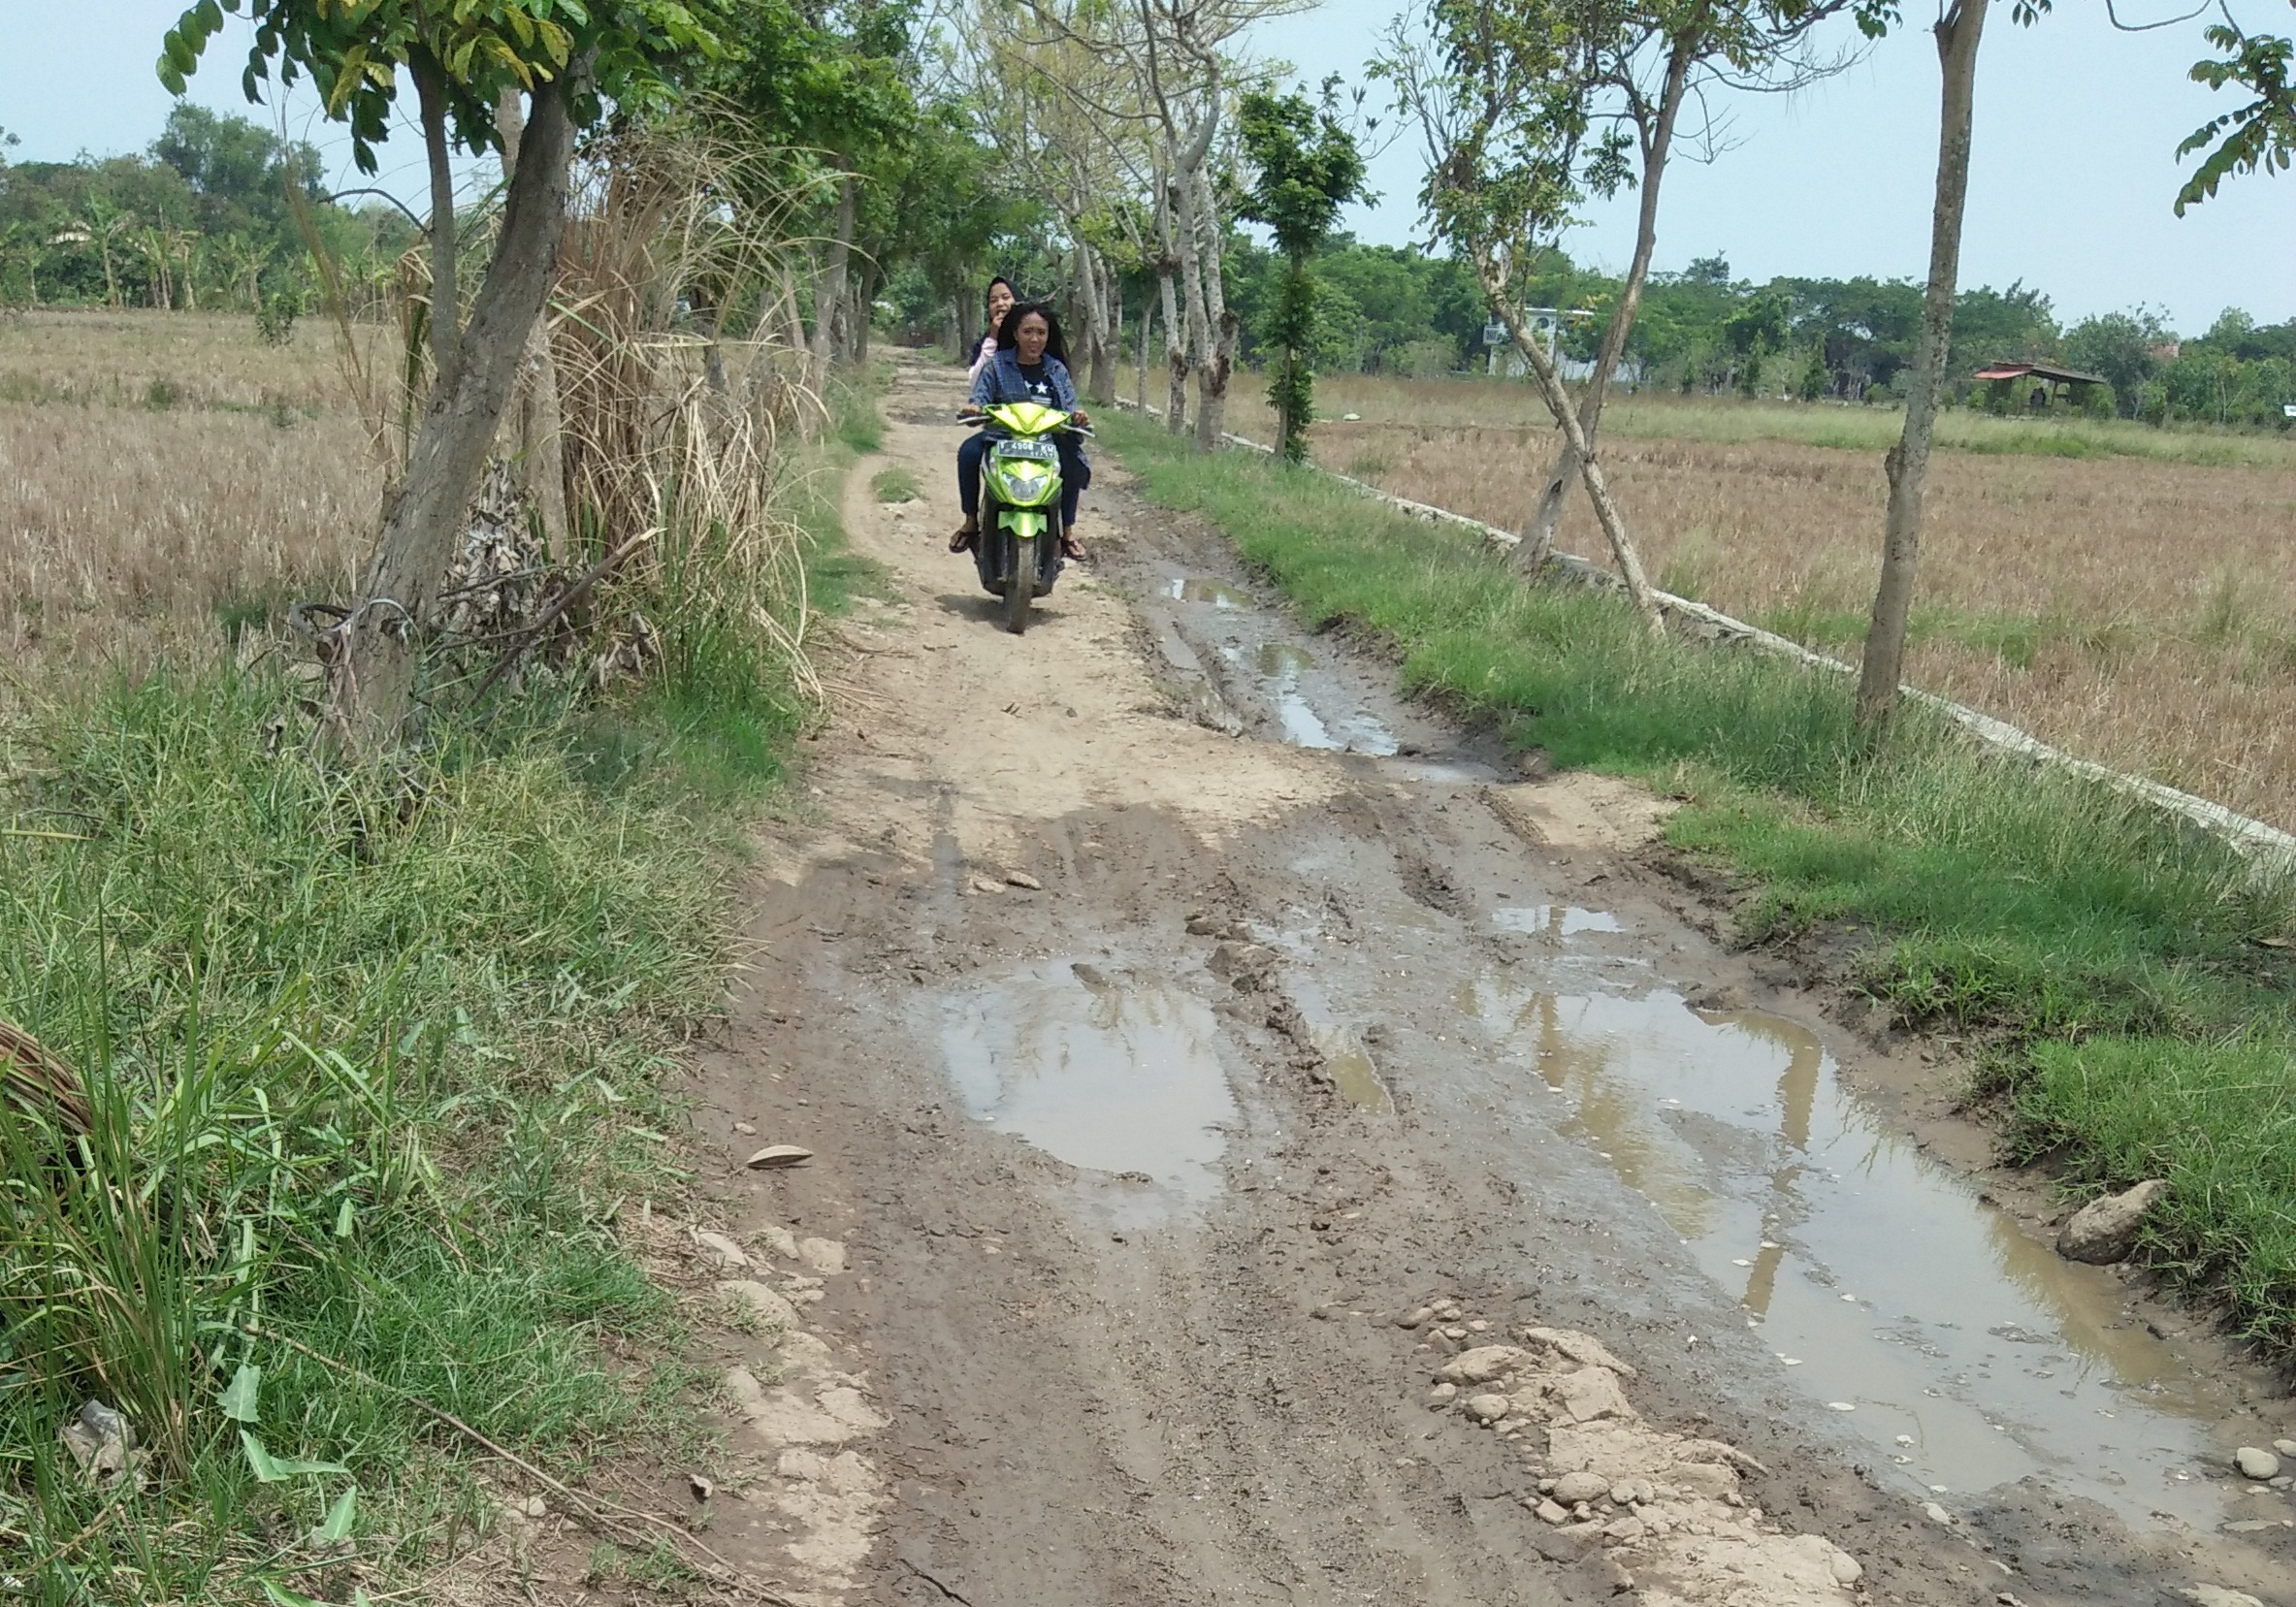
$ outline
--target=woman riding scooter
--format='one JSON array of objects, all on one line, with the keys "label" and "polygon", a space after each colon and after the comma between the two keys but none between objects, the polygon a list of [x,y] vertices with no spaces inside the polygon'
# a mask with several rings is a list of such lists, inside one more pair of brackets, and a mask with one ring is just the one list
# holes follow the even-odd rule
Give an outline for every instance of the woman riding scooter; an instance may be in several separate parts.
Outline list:
[{"label": "woman riding scooter", "polygon": [[[1088,425],[1064,360],[1065,348],[1055,315],[1046,303],[1017,304],[1001,322],[994,355],[974,379],[968,408],[1033,401],[1068,413],[1077,425]],[[1089,483],[1090,468],[1078,436],[1064,432],[1056,439],[1063,483],[1061,546],[1063,558],[1079,562],[1088,557],[1074,533],[1081,494]],[[970,551],[978,535],[981,465],[987,443],[986,435],[977,431],[960,445],[957,462],[958,490],[964,522],[949,542],[951,553]]]}]

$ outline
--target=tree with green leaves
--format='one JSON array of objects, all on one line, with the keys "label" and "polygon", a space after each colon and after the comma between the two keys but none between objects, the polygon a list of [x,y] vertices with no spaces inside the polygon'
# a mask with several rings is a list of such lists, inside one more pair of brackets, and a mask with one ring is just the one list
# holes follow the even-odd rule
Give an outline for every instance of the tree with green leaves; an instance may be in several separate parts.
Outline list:
[{"label": "tree with green leaves", "polygon": [[[1588,191],[1606,198],[1631,183],[1638,195],[1635,243],[1577,405],[1580,432],[1595,439],[1609,384],[1625,355],[1639,312],[1655,248],[1661,188],[1680,136],[1711,153],[1715,143],[1713,99],[1725,92],[1791,93],[1846,67],[1855,57],[1819,48],[1813,40],[1819,25],[1845,12],[1865,15],[1876,0],[1481,0],[1484,5],[1518,13],[1517,26],[1565,31],[1574,40],[1591,140],[1580,177]],[[1548,556],[1575,465],[1567,441],[1560,450],[1516,557],[1527,572],[1536,572]],[[1741,384],[1758,373],[1761,360],[1742,346]],[[1694,117],[1686,136],[1681,123],[1687,110]],[[1695,116],[1700,107],[1707,115],[1702,128]]]},{"label": "tree with green leaves", "polygon": [[899,164],[918,139],[929,132],[915,96],[917,8],[913,0],[742,0],[727,7],[722,31],[728,52],[704,81],[728,99],[765,141],[789,149],[798,166],[819,162],[826,215],[818,230],[813,277],[811,353],[818,369],[856,360],[866,345],[868,296],[882,257],[867,249],[870,215],[883,227],[893,215],[882,196],[864,196],[878,175]]},{"label": "tree with green leaves", "polygon": [[[1934,190],[1930,263],[1900,437],[1884,460],[1889,491],[1880,579],[1861,661],[1855,712],[1859,727],[1869,736],[1880,733],[1897,704],[1916,577],[1926,470],[1951,350],[1973,125],[1975,73],[1982,31],[1992,0],[1940,0],[1932,30],[1941,70],[1941,114],[1938,163]],[[2012,0],[2015,19],[2027,25],[2049,7],[2051,0]],[[1876,10],[1873,26],[1898,19],[1894,5]]]},{"label": "tree with green leaves", "polygon": [[1423,29],[1398,22],[1374,72],[1393,87],[1398,110],[1420,132],[1429,160],[1421,206],[1438,238],[1449,241],[1473,267],[1492,313],[1501,321],[1560,430],[1634,605],[1655,634],[1665,626],[1642,562],[1549,353],[1524,312],[1526,283],[1581,201],[1594,43],[1564,7],[1492,4],[1479,0],[1429,0]]},{"label": "tree with green leaves", "polygon": [[2222,179],[2229,175],[2285,171],[2296,163],[2296,43],[2284,36],[2249,35],[2236,25],[2227,11],[2226,20],[2206,29],[2208,43],[2227,54],[2194,64],[2190,79],[2217,91],[2235,85],[2254,93],[2249,104],[2206,122],[2178,146],[2179,157],[2206,151],[2203,161],[2175,202],[2176,214],[2215,195]]},{"label": "tree with green leaves", "polygon": [[[330,673],[329,728],[338,747],[372,755],[399,743],[415,695],[416,634],[428,624],[461,522],[498,431],[519,363],[549,294],[566,220],[574,134],[614,109],[640,110],[665,93],[678,70],[720,51],[715,9],[669,0],[199,0],[165,37],[158,72],[164,85],[179,95],[228,11],[249,15],[255,33],[241,83],[252,102],[275,74],[283,88],[309,77],[329,116],[348,125],[357,166],[372,174],[404,86],[412,84],[431,181],[429,337],[436,374],[405,469],[391,497],[377,550],[359,596],[318,641]],[[451,147],[483,153],[499,147],[498,103],[506,95],[527,100],[520,155],[507,191],[501,230],[466,320],[461,309]]]},{"label": "tree with green leaves", "polygon": [[1279,96],[1257,91],[1245,95],[1239,107],[1240,143],[1254,177],[1239,210],[1243,217],[1268,226],[1287,266],[1266,335],[1277,353],[1269,396],[1277,412],[1277,449],[1292,463],[1305,459],[1305,430],[1313,421],[1311,358],[1317,315],[1317,286],[1310,260],[1331,235],[1342,206],[1362,196],[1366,165],[1354,138],[1334,114],[1334,82],[1327,81],[1321,107],[1297,94]]}]

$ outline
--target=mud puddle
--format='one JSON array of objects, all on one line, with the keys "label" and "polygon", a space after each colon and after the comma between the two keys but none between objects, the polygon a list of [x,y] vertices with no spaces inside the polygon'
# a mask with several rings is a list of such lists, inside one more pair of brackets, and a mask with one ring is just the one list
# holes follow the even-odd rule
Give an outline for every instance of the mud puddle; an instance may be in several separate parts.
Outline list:
[{"label": "mud puddle", "polygon": [[1493,924],[1503,931],[1565,938],[1591,932],[1610,934],[1624,929],[1615,914],[1565,905],[1536,904],[1513,906],[1493,912]]},{"label": "mud puddle", "polygon": [[1379,692],[1294,638],[1277,616],[1259,607],[1247,591],[1224,580],[1174,572],[1161,579],[1162,598],[1178,606],[1176,624],[1202,651],[1198,658],[1214,670],[1229,704],[1256,717],[1265,734],[1297,748],[1386,757],[1405,750],[1407,744],[1377,705],[1385,701]]},{"label": "mud puddle", "polygon": [[948,1074],[969,1114],[1096,1176],[1087,1192],[1099,1211],[1119,1222],[1149,1223],[1218,1193],[1226,1136],[1238,1122],[1238,1109],[1214,1047],[1218,1032],[1209,1005],[1191,994],[1092,962],[1045,961],[940,997],[939,1040]]},{"label": "mud puddle", "polygon": [[[1462,982],[1455,1001],[1510,1056],[1573,1104],[1572,1123],[1620,1177],[1654,1203],[1707,1274],[1730,1292],[1797,1389],[1838,1414],[1924,1497],[1954,1505],[2006,1483],[2036,1476],[2062,1493],[2092,1498],[2139,1527],[2172,1519],[2208,1530],[2227,1517],[2226,1451],[2211,1430],[2240,1411],[2228,1393],[2193,1374],[2127,1310],[2120,1286],[2101,1270],[2068,1264],[1981,1199],[1972,1181],[1926,1158],[1859,1104],[1815,1036],[1778,1016],[1696,1012],[1667,990],[1631,996],[1545,992],[1508,977]],[[1549,912],[1542,931],[1560,928],[1568,916]]]}]

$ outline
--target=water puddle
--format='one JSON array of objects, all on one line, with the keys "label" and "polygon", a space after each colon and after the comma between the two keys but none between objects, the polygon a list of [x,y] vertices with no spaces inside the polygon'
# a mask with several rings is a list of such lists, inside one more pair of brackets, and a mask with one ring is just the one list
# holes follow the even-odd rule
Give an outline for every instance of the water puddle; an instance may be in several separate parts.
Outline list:
[{"label": "water puddle", "polygon": [[1250,597],[1242,589],[1210,577],[1189,576],[1174,578],[1170,583],[1170,595],[1176,601],[1209,603],[1218,609],[1246,610],[1252,606]]},{"label": "water puddle", "polygon": [[[1313,668],[1313,658],[1303,649],[1284,641],[1263,642],[1251,656],[1260,679],[1260,693],[1271,710],[1285,744],[1317,751],[1356,753],[1377,756],[1393,755],[1401,744],[1384,723],[1359,708],[1328,719],[1311,698],[1303,677]],[[1232,662],[1242,661],[1243,650],[1232,646],[1223,648],[1223,655]]]},{"label": "water puddle", "polygon": [[1926,1159],[1855,1102],[1818,1040],[1792,1022],[1754,1013],[1699,1013],[1666,991],[1634,998],[1555,995],[1488,980],[1461,984],[1456,1001],[1573,1105],[1575,1124],[1621,1177],[1650,1199],[1710,1275],[1732,1293],[1798,1389],[1834,1408],[1909,1479],[1936,1496],[1967,1495],[2032,1475],[2106,1505],[2140,1527],[2165,1515],[2208,1530],[2224,1517],[2222,1483],[2206,1474],[2225,1460],[2205,1427],[2237,1409],[2224,1392],[2194,1376],[2124,1308],[2119,1287],[2096,1270],[2069,1265],[1979,1199],[1973,1182]]},{"label": "water puddle", "polygon": [[1325,1063],[1323,1068],[1340,1093],[1355,1105],[1384,1114],[1393,1112],[1392,1099],[1379,1077],[1370,1051],[1351,1029],[1345,1027],[1310,1028],[1310,1040]]},{"label": "water puddle", "polygon": [[1216,1167],[1239,1112],[1213,1047],[1217,1032],[1209,1005],[1190,994],[1158,984],[1137,983],[1113,969],[1051,960],[944,998],[941,1043],[949,1074],[971,1116],[1011,1132],[1070,1165],[1138,1183],[1145,1179],[1189,1203],[1211,1198],[1221,1185]]},{"label": "water puddle", "polygon": [[1568,937],[1586,932],[1616,933],[1623,929],[1619,918],[1611,913],[1560,905],[1525,905],[1497,909],[1493,916],[1493,923],[1501,929],[1519,933]]}]

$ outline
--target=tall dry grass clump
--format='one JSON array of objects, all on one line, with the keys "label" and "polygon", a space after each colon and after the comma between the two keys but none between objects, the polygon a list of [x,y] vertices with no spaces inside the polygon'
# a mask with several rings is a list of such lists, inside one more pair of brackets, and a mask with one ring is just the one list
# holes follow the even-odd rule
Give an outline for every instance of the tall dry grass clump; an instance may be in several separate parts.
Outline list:
[{"label": "tall dry grass clump", "polygon": [[665,671],[682,683],[718,682],[722,691],[778,670],[817,693],[802,649],[808,607],[802,532],[789,506],[788,443],[817,430],[825,417],[804,359],[776,316],[788,263],[791,219],[804,196],[787,182],[780,154],[725,127],[690,119],[668,130],[616,138],[586,169],[574,202],[548,338],[557,386],[567,503],[579,548],[611,567],[623,590],[646,594],[662,630]]}]

